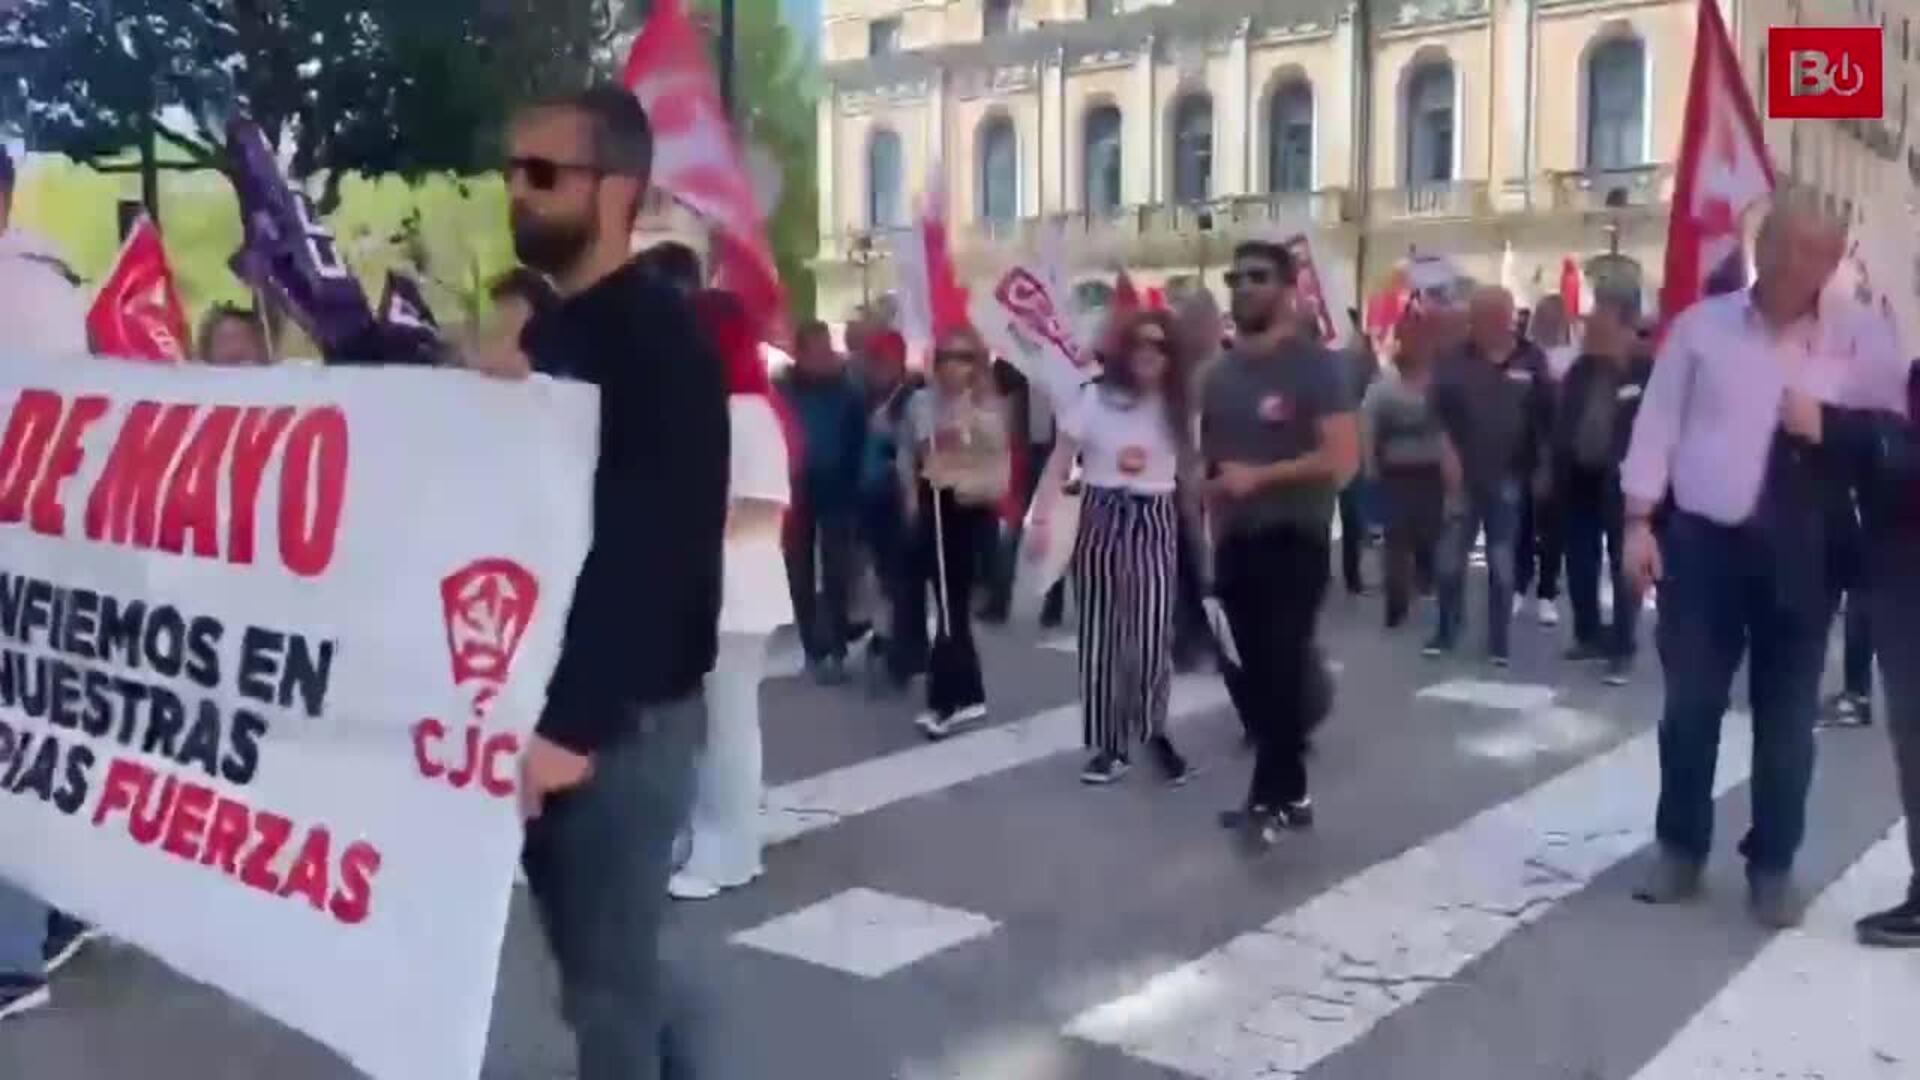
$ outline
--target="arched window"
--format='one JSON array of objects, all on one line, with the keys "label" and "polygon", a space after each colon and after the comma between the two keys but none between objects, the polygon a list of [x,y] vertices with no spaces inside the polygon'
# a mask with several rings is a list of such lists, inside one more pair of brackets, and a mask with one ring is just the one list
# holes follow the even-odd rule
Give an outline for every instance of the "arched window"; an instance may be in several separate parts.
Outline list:
[{"label": "arched window", "polygon": [[902,153],[900,137],[891,130],[879,127],[871,133],[866,151],[867,193],[866,222],[870,229],[886,229],[904,225],[904,213],[902,183]]},{"label": "arched window", "polygon": [[994,38],[1009,36],[1015,31],[1016,0],[985,0],[983,7],[983,37]]},{"label": "arched window", "polygon": [[1403,114],[1405,127],[1405,163],[1403,180],[1408,189],[1449,183],[1454,179],[1455,113],[1455,77],[1452,64],[1445,59],[1423,62],[1409,74],[1406,84]]},{"label": "arched window", "polygon": [[1172,185],[1175,203],[1197,203],[1211,199],[1213,159],[1213,111],[1211,99],[1203,93],[1191,93],[1180,99],[1174,109],[1172,128]]},{"label": "arched window", "polygon": [[1304,80],[1292,80],[1276,88],[1268,104],[1268,192],[1273,193],[1302,193],[1311,191],[1314,131],[1314,106],[1312,86]]},{"label": "arched window", "polygon": [[1011,119],[1003,115],[997,115],[984,120],[979,132],[977,150],[977,216],[984,222],[1003,224],[1015,221],[1018,215],[1018,150],[1016,133]]},{"label": "arched window", "polygon": [[1112,215],[1122,204],[1122,114],[1116,105],[1104,104],[1089,110],[1084,119],[1082,164],[1084,206],[1090,214]]},{"label": "arched window", "polygon": [[1646,85],[1644,44],[1636,38],[1617,38],[1596,46],[1588,56],[1586,78],[1586,165],[1589,170],[1601,171],[1633,168],[1645,164]]}]

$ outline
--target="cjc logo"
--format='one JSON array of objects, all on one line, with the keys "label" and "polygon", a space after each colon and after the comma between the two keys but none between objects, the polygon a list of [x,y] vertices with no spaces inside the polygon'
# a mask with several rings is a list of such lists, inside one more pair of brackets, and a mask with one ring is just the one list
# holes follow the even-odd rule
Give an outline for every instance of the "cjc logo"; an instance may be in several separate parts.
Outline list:
[{"label": "cjc logo", "polygon": [[1767,112],[1771,118],[1798,119],[1881,119],[1884,114],[1884,76],[1883,31],[1878,27],[1773,27],[1768,31]]},{"label": "cjc logo", "polygon": [[440,749],[450,736],[446,723],[431,717],[420,720],[412,729],[416,763],[423,778],[444,780],[455,789],[463,789],[477,781],[488,795],[505,798],[515,791],[510,763],[517,759],[522,746],[514,732],[485,732],[484,725],[489,709],[508,678],[514,658],[537,607],[539,583],[520,563],[501,558],[478,559],[443,579],[440,590],[452,681],[468,700],[472,720],[465,726],[463,756],[453,765],[442,759]]}]

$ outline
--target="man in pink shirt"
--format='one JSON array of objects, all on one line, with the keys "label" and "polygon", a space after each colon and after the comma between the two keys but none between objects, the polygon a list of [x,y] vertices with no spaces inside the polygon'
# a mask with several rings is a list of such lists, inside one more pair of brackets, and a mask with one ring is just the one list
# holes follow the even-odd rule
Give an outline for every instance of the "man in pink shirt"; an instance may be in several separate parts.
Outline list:
[{"label": "man in pink shirt", "polygon": [[[1637,897],[1649,903],[1674,903],[1696,897],[1712,842],[1713,780],[1721,725],[1736,670],[1747,659],[1753,731],[1752,828],[1739,847],[1748,864],[1749,908],[1756,920],[1772,928],[1797,924],[1805,905],[1790,873],[1805,830],[1805,805],[1814,759],[1813,731],[1834,597],[1825,573],[1834,492],[1846,492],[1823,439],[1823,417],[1829,409],[1900,398],[1905,367],[1862,309],[1822,293],[1844,254],[1845,230],[1810,207],[1784,202],[1769,214],[1756,243],[1757,282],[1749,289],[1708,298],[1677,316],[1662,343],[1621,474],[1627,503],[1626,564],[1638,587],[1659,583],[1658,642],[1665,670],[1665,705],[1660,728],[1661,786],[1656,825],[1660,853]],[[1671,495],[1673,504],[1656,531],[1655,510]]]}]

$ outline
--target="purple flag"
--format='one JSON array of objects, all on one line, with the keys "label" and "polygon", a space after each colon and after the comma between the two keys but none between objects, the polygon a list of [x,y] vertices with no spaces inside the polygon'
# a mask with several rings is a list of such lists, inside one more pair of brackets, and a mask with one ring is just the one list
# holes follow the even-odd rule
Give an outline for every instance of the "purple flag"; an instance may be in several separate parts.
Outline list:
[{"label": "purple flag", "polygon": [[433,363],[442,350],[439,326],[414,278],[394,271],[389,271],[378,310],[382,347],[380,360],[389,363]]},{"label": "purple flag", "polygon": [[330,359],[368,338],[375,320],[365,294],[340,257],[330,230],[315,219],[307,199],[288,184],[260,127],[248,118],[237,118],[228,125],[229,172],[240,204],[244,233],[243,245],[229,263],[234,273],[260,293],[278,302]]}]

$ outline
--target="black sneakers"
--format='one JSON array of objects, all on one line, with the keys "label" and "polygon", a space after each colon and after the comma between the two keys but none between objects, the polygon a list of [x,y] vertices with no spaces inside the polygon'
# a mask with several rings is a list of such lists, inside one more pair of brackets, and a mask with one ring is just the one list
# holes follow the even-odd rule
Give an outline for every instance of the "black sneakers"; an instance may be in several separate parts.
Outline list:
[{"label": "black sneakers", "polygon": [[1081,778],[1083,783],[1101,785],[1113,783],[1123,778],[1130,770],[1130,765],[1124,757],[1102,750],[1093,756],[1082,771]]},{"label": "black sneakers", "polygon": [[1891,909],[1869,915],[1859,920],[1855,927],[1858,940],[1864,945],[1886,948],[1911,949],[1920,948],[1920,897],[1915,897]]},{"label": "black sneakers", "polygon": [[1186,783],[1191,778],[1191,770],[1189,764],[1165,735],[1156,735],[1149,740],[1148,746],[1158,770],[1166,783],[1176,786]]},{"label": "black sneakers", "polygon": [[46,978],[21,974],[0,974],[0,1021],[50,1004],[50,993]]}]

